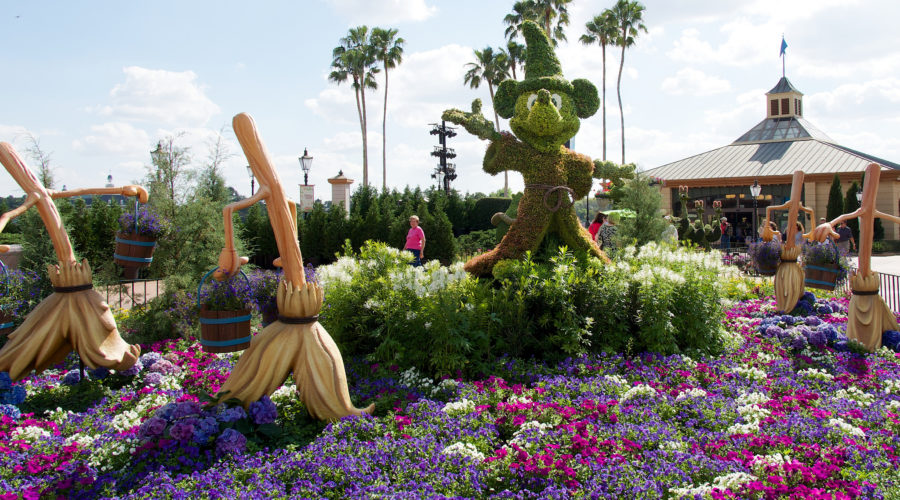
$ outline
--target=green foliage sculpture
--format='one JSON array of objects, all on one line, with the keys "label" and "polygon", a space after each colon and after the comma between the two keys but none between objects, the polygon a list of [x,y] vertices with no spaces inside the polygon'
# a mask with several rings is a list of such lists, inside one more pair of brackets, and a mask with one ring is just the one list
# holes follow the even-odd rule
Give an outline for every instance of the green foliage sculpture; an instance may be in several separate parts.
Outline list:
[{"label": "green foliage sculpture", "polygon": [[514,134],[497,132],[492,123],[482,115],[480,99],[473,102],[471,113],[452,108],[444,112],[442,119],[463,126],[468,132],[490,142],[483,161],[483,169],[493,175],[508,170],[521,171],[525,182],[525,191],[509,231],[493,250],[475,257],[466,263],[465,270],[476,275],[490,275],[496,263],[504,259],[520,259],[529,251],[535,252],[549,233],[556,233],[564,243],[574,250],[586,251],[595,256],[607,259],[579,222],[572,206],[574,200],[587,196],[592,184],[592,175],[596,176],[594,164],[588,157],[565,148],[563,144],[577,133],[581,119],[593,116],[600,104],[596,87],[586,79],[577,79],[570,82],[563,77],[560,64],[546,35],[537,24],[526,20],[522,28],[528,46],[524,81],[506,80],[501,82],[493,99],[494,108],[500,116],[509,119]]},{"label": "green foliage sculpture", "polygon": [[687,191],[685,188],[680,195],[680,200],[683,217],[677,220],[680,240],[693,243],[706,250],[711,250],[711,243],[717,241],[722,237],[720,222],[722,214],[721,208],[721,202],[714,202],[714,210],[715,216],[705,223],[703,218],[704,208],[703,200],[696,200],[694,205],[697,212],[697,218],[692,222],[690,222],[687,211]]}]

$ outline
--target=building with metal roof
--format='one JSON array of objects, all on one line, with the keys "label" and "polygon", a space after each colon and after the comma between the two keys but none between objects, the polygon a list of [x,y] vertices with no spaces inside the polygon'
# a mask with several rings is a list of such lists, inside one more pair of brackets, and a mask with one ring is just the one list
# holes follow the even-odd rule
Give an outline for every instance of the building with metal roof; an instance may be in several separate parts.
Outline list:
[{"label": "building with metal roof", "polygon": [[[825,216],[829,192],[835,173],[840,177],[844,194],[853,181],[859,182],[866,167],[873,162],[882,166],[882,173],[877,206],[879,211],[896,215],[900,214],[900,164],[889,161],[839,145],[803,117],[802,95],[786,77],[782,77],[774,88],[766,93],[766,118],[728,145],[648,170],[646,174],[662,180],[663,210],[678,215],[680,207],[677,201],[679,186],[686,186],[691,199],[704,199],[706,207],[711,207],[713,201],[721,201],[725,214],[734,226],[748,228],[756,205],[762,218],[765,206],[783,204],[789,196],[793,172],[801,169],[805,174],[803,203],[814,210],[816,218]],[[886,225],[886,238],[900,239],[900,226]],[[762,188],[754,203],[749,187],[757,182]]]}]

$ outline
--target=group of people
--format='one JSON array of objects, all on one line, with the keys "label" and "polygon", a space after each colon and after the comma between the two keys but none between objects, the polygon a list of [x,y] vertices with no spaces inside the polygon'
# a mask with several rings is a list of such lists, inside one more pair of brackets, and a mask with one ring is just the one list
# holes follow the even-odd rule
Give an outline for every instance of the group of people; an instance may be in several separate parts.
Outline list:
[{"label": "group of people", "polygon": [[[842,221],[835,231],[839,236],[835,241],[839,250],[844,255],[849,254],[850,250],[856,251],[856,243],[851,228],[847,226],[846,221]],[[804,227],[801,222],[796,221],[796,232],[794,238],[795,245],[800,245],[803,241]],[[775,238],[778,242],[782,242],[782,232],[778,231],[777,226],[774,221],[768,221],[769,227],[773,233]],[[819,224],[828,223],[824,217],[819,219]],[[762,226],[759,231],[762,232]]]}]

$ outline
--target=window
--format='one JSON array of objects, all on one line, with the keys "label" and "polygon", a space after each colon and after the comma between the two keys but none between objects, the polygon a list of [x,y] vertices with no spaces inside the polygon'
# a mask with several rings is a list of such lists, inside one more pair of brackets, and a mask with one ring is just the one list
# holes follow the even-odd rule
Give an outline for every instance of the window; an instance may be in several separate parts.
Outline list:
[{"label": "window", "polygon": [[790,107],[790,102],[789,98],[782,98],[781,101],[781,113],[782,115],[786,115],[790,114],[789,105]]},{"label": "window", "polygon": [[799,99],[795,99],[795,111],[798,116],[802,116],[802,101]]},{"label": "window", "polygon": [[770,113],[772,116],[776,116],[779,114],[778,111],[778,101],[777,99],[773,99],[770,103]]}]

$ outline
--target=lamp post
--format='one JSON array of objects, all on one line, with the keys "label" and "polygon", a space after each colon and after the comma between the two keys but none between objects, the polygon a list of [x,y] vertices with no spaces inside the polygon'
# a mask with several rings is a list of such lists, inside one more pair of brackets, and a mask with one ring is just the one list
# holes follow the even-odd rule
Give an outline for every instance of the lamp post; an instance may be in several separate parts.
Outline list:
[{"label": "lamp post", "polygon": [[304,148],[304,153],[302,157],[298,157],[301,164],[301,167],[304,173],[304,185],[308,185],[308,174],[311,168],[313,157],[309,156],[306,148]]},{"label": "lamp post", "polygon": [[255,177],[252,170],[249,164],[246,168],[249,176],[250,176],[251,180],[251,197],[254,195],[255,191]]},{"label": "lamp post", "polygon": [[754,240],[758,237],[757,210],[758,197],[761,191],[761,187],[756,179],[754,182],[750,187],[750,191],[753,198],[753,230],[756,235],[754,238]]}]

